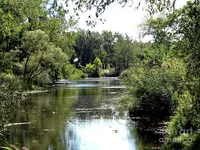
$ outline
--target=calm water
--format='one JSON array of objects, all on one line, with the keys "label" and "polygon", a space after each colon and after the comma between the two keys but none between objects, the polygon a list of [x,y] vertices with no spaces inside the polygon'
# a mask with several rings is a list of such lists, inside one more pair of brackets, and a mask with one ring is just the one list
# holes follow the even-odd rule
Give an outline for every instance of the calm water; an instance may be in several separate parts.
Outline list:
[{"label": "calm water", "polygon": [[121,95],[124,86],[120,85],[120,81],[116,78],[108,78],[96,79],[87,79],[75,82],[69,85],[58,86],[50,89],[49,92],[36,94],[31,95],[30,99],[26,103],[16,114],[11,123],[23,123],[21,124],[13,124],[7,127],[9,138],[9,142],[20,147],[26,146],[31,150],[133,150],[146,149],[142,141],[135,131],[133,133],[133,127],[128,118],[126,113],[118,114],[120,113],[115,110],[114,105]]}]

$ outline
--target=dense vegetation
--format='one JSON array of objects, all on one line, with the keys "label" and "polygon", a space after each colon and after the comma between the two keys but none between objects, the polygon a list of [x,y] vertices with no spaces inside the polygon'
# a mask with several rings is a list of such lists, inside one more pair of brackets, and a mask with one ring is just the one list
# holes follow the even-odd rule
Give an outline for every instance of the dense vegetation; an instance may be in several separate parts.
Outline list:
[{"label": "dense vegetation", "polygon": [[[1,116],[0,121],[0,129],[3,130],[3,125],[9,121],[12,117],[12,112],[18,107],[25,98],[21,91],[40,88],[50,85],[60,79],[67,79],[74,80],[90,76],[94,77],[109,76],[120,76],[127,86],[126,95],[124,99],[120,102],[120,106],[129,110],[130,117],[135,116],[152,123],[169,122],[165,136],[168,140],[164,142],[164,149],[199,149],[200,133],[200,114],[199,110],[200,98],[200,46],[200,2],[196,1],[189,1],[183,8],[171,10],[170,3],[161,3],[161,1],[146,2],[154,11],[152,13],[163,11],[156,16],[150,16],[142,26],[145,35],[147,34],[152,35],[153,39],[152,43],[145,43],[134,41],[126,35],[105,31],[101,33],[81,30],[73,31],[68,30],[76,25],[76,20],[69,15],[64,6],[55,1],[31,0],[0,0],[0,107],[0,112]],[[97,7],[96,18],[114,1],[108,1]],[[76,6],[81,9],[87,4],[99,4],[98,1],[79,1]],[[0,134],[0,145],[7,147],[8,145],[4,139],[3,135]],[[90,5],[86,5],[86,9],[90,9]],[[128,2],[123,0],[118,3]]]},{"label": "dense vegetation", "polygon": [[150,17],[142,27],[146,30],[144,34],[148,34],[152,35],[154,40],[152,44],[148,47],[140,54],[142,59],[138,59],[136,66],[129,70],[120,74],[126,84],[128,85],[127,98],[120,103],[129,108],[129,112],[130,116],[138,116],[145,120],[145,122],[157,122],[170,121],[166,132],[162,133],[165,135],[166,140],[162,141],[165,144],[164,149],[199,149],[199,137],[200,139],[199,130],[200,129],[199,122],[200,118],[199,105],[199,99],[200,87],[199,83],[200,75],[200,55],[199,51],[200,37],[199,39],[200,29],[199,27],[200,23],[200,2],[187,2],[187,4],[182,8],[170,13],[162,13],[157,17]]}]

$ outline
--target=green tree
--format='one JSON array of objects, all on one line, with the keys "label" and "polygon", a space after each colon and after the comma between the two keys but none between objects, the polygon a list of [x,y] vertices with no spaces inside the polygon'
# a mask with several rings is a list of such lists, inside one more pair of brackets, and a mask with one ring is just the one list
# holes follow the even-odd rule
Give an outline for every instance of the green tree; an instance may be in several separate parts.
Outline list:
[{"label": "green tree", "polygon": [[103,76],[103,74],[102,69],[103,71],[101,60],[97,57],[96,57],[92,65],[91,63],[90,63],[86,65],[85,70],[89,75],[90,76],[95,77],[99,77]]},{"label": "green tree", "polygon": [[78,57],[82,66],[86,66],[87,65],[85,64],[92,63],[96,56],[97,57],[103,57],[103,53],[104,53],[102,49],[102,40],[101,35],[97,32],[83,31],[79,31],[81,32],[78,32],[76,43],[75,50]]},{"label": "green tree", "polygon": [[115,37],[113,33],[108,31],[104,31],[102,32],[103,44],[103,48],[105,52],[104,51],[105,55],[104,53],[104,58],[102,58],[100,57],[102,61],[104,67],[103,67],[104,69],[108,68],[108,66],[114,67],[114,63],[113,65],[114,59],[114,47]]},{"label": "green tree", "polygon": [[114,55],[112,63],[113,63],[114,67],[115,68],[117,73],[121,73],[124,70],[128,69],[134,65],[135,62],[136,64],[136,60],[141,50],[141,44],[139,42],[135,41],[133,41],[130,37],[121,35],[122,34],[116,34],[115,37],[114,48],[113,46],[114,51]]},{"label": "green tree", "polygon": [[62,67],[62,65],[68,62],[68,60],[66,54],[64,54],[60,48],[54,46],[50,41],[48,36],[45,32],[40,30],[35,30],[37,31],[29,31],[25,33],[22,44],[22,47],[26,53],[26,56],[22,64],[23,65],[22,70],[23,68],[23,80],[25,84],[29,87],[32,85],[32,81],[39,75],[45,71],[49,69],[55,73],[54,77],[55,79],[57,78],[56,71],[58,67]]}]

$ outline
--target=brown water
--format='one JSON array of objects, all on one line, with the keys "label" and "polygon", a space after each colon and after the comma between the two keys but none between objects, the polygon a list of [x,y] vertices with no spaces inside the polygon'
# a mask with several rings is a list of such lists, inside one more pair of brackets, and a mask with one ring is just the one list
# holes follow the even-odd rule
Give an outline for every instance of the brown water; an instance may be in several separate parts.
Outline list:
[{"label": "brown water", "polygon": [[127,113],[120,114],[115,110],[114,105],[120,97],[124,86],[122,86],[117,78],[103,78],[99,79],[91,78],[71,83],[73,84],[59,86],[49,89],[49,92],[36,94],[32,94],[29,99],[15,115],[15,119],[11,123],[23,123],[21,124],[11,124],[7,126],[9,138],[9,142],[20,147],[25,146],[32,150],[131,150],[148,149],[144,144],[143,139],[135,133],[133,131],[133,125],[128,118]]}]

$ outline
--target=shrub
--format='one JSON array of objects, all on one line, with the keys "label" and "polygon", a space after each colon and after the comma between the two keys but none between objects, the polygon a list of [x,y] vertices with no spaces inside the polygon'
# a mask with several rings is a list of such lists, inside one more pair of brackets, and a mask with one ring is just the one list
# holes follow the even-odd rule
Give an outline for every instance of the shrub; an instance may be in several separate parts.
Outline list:
[{"label": "shrub", "polygon": [[[194,105],[195,104],[196,105],[193,100],[193,98],[189,91],[185,90],[184,92],[180,94],[176,94],[176,98],[177,98],[179,104],[175,114],[176,115],[172,117],[167,132],[168,133],[167,138],[171,139],[173,139],[166,143],[165,142],[164,148],[167,149],[181,149],[188,150],[199,149],[200,147],[200,135],[199,131],[200,125],[200,117],[198,113],[198,111]],[[176,139],[180,139],[179,141]],[[189,140],[190,142],[187,141]]]},{"label": "shrub", "polygon": [[161,59],[159,65],[154,65],[149,68],[149,63],[148,57],[143,60],[141,64],[129,70],[122,72],[120,77],[122,78],[123,82],[127,85],[128,89],[127,94],[128,92],[128,97],[121,101],[128,105],[123,107],[128,108],[131,116],[142,117],[155,122],[160,121],[169,120],[174,113],[178,104],[177,97],[173,95],[178,91],[181,92],[181,88],[184,82],[185,69],[185,65],[182,60],[174,57],[168,57]]},{"label": "shrub", "polygon": [[96,57],[92,65],[91,63],[90,63],[86,65],[85,70],[85,71],[89,76],[94,77],[100,77],[104,76],[104,74],[101,61],[98,57]]},{"label": "shrub", "polygon": [[9,144],[7,140],[5,139],[4,135],[0,133],[0,149],[3,150],[11,150],[13,149],[9,148]]},{"label": "shrub", "polygon": [[67,65],[66,66],[63,70],[62,73],[63,71],[63,77],[66,79],[73,80],[77,80],[82,78],[86,78],[87,76],[84,72],[74,67],[73,65],[69,64]]},{"label": "shrub", "polygon": [[141,80],[132,86],[136,86],[135,87],[131,89],[132,96],[133,96],[135,101],[132,106],[133,107],[129,108],[129,114],[139,117],[144,117],[149,119],[149,120],[157,122],[157,121],[168,120],[169,116],[173,115],[173,111],[174,112],[177,105],[176,101],[173,98],[173,92],[179,87],[180,79],[175,74],[171,72],[171,73],[165,70],[153,70],[139,79]]}]

